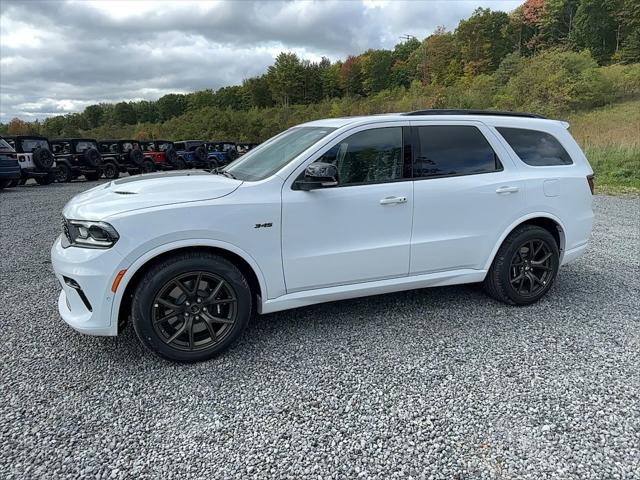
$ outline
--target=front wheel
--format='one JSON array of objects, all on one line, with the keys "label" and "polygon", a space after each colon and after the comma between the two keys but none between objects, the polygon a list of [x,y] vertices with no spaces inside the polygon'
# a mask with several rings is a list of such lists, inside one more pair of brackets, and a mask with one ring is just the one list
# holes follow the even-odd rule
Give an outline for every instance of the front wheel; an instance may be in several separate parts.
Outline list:
[{"label": "front wheel", "polygon": [[119,176],[119,172],[120,174],[118,167],[113,163],[107,163],[103,165],[103,170],[105,178],[110,179],[117,179]]},{"label": "front wheel", "polygon": [[224,258],[210,253],[186,252],[169,257],[147,271],[136,290],[132,306],[132,323],[139,338],[148,349],[165,358],[180,362],[194,362],[207,360],[223,352],[239,337],[249,320],[252,309],[252,296],[247,281],[237,267]]},{"label": "front wheel", "polygon": [[70,166],[64,163],[59,163],[56,170],[55,175],[55,180],[59,183],[67,183],[72,181],[73,177],[73,172]]},{"label": "front wheel", "polygon": [[55,178],[56,177],[52,174],[47,174],[49,175],[37,177],[35,178],[36,182],[40,185],[48,185],[54,182]]},{"label": "front wheel", "polygon": [[559,248],[553,235],[548,231],[540,227],[532,225],[522,225],[509,234],[499,249],[484,282],[484,287],[488,294],[500,301],[514,305],[527,305],[538,301],[551,287],[557,274],[559,266]]},{"label": "front wheel", "polygon": [[155,172],[156,170],[155,164],[153,161],[149,160],[144,160],[141,165],[140,172],[143,173],[148,173]]}]

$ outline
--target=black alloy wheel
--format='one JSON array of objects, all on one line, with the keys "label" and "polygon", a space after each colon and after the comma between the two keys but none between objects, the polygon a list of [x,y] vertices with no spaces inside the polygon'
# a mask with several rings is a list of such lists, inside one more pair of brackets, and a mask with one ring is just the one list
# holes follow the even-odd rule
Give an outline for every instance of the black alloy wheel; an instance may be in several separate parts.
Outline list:
[{"label": "black alloy wheel", "polygon": [[167,359],[182,362],[195,362],[209,359],[224,351],[241,335],[251,316],[253,296],[246,279],[237,267],[228,260],[211,252],[198,250],[176,253],[157,262],[144,273],[134,292],[131,313],[132,324],[141,342],[151,351]]},{"label": "black alloy wheel", "polygon": [[56,182],[60,183],[64,183],[71,182],[73,178],[73,173],[71,169],[67,164],[63,163],[58,163],[56,169],[54,176]]},{"label": "black alloy wheel", "polygon": [[109,162],[110,163],[105,163],[103,166],[103,171],[105,178],[110,179],[117,179],[119,176],[119,171],[117,166],[113,163]]},{"label": "black alloy wheel", "polygon": [[536,296],[543,290],[551,279],[553,273],[552,260],[552,251],[548,244],[542,239],[533,239],[520,246],[516,251],[513,256],[510,267],[510,282],[511,286],[520,296]]},{"label": "black alloy wheel", "polygon": [[508,235],[500,247],[484,280],[484,287],[488,294],[500,301],[514,305],[526,305],[536,302],[550,289],[556,277],[559,266],[559,248],[556,238],[547,230],[536,225],[525,224],[518,227]]},{"label": "black alloy wheel", "polygon": [[152,314],[153,327],[161,340],[173,348],[188,351],[207,349],[220,343],[231,330],[237,319],[237,296],[232,286],[222,278],[210,272],[196,271],[180,275],[167,282],[154,299]]}]

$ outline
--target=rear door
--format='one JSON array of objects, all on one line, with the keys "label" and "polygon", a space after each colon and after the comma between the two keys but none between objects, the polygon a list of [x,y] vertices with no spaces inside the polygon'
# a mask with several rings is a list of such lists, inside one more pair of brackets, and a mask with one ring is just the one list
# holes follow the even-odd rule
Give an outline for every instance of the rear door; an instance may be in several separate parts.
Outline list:
[{"label": "rear door", "polygon": [[410,274],[419,274],[461,269],[483,269],[497,241],[506,228],[520,216],[525,206],[525,183],[503,146],[486,126],[480,122],[467,121],[463,122],[429,121],[412,121],[412,131],[415,142],[415,155],[413,172],[415,204],[412,233]]}]

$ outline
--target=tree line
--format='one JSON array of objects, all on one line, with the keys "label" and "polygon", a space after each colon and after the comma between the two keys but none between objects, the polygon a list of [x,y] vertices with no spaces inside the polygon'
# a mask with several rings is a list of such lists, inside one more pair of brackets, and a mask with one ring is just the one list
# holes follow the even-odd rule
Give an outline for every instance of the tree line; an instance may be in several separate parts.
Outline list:
[{"label": "tree line", "polygon": [[454,32],[440,28],[421,41],[413,37],[397,44],[392,50],[374,49],[333,62],[326,58],[316,62],[300,59],[295,53],[281,52],[263,75],[243,80],[242,84],[184,94],[167,94],[154,101],[138,101],[91,105],[82,112],[53,117],[31,123],[17,119],[0,126],[0,133],[38,133],[51,137],[91,134],[98,136],[182,136],[176,132],[193,133],[202,138],[226,135],[245,140],[261,140],[296,122],[324,116],[391,111],[408,103],[418,107],[455,107],[528,109],[542,113],[560,113],[569,109],[596,106],[623,96],[634,95],[640,59],[640,0],[528,0],[510,13],[479,7],[469,18],[461,20]]}]

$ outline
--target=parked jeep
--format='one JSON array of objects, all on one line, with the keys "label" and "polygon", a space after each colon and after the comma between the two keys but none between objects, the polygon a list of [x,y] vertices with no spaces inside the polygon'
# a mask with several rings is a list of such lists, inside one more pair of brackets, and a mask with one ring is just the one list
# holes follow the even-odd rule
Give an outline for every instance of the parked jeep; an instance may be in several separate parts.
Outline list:
[{"label": "parked jeep", "polygon": [[98,148],[96,140],[92,139],[76,138],[70,139],[58,139],[50,142],[57,166],[56,181],[61,182],[68,182],[82,175],[89,181],[94,181],[99,179],[102,174],[102,160]]},{"label": "parked jeep", "polygon": [[102,140],[98,141],[98,148],[102,158],[104,176],[108,179],[117,179],[120,173],[128,173],[132,175],[140,173],[148,173],[156,170],[154,162],[148,158],[145,158],[139,141],[126,139],[124,140]]},{"label": "parked jeep", "polygon": [[212,167],[224,166],[230,163],[238,157],[237,146],[235,142],[223,141],[213,141],[205,144],[209,160],[215,161],[215,164],[212,163]]},{"label": "parked jeep", "polygon": [[1,190],[7,187],[15,187],[20,179],[20,169],[14,149],[4,140],[0,137],[0,190]]},{"label": "parked jeep", "polygon": [[144,140],[139,143],[142,147],[144,157],[153,161],[157,169],[163,170],[182,169],[186,168],[185,162],[179,158],[172,141],[164,140]]},{"label": "parked jeep", "polygon": [[20,170],[20,178],[12,183],[17,184],[23,184],[30,178],[34,178],[39,185],[49,184],[54,181],[56,172],[56,164],[48,141],[45,137],[30,135],[21,135],[17,136],[8,136],[4,137],[5,141],[15,150]]},{"label": "parked jeep", "polygon": [[183,160],[188,168],[211,168],[211,163],[208,158],[205,146],[205,142],[197,140],[185,140],[183,141],[174,142],[174,147],[177,153],[179,159]]}]

